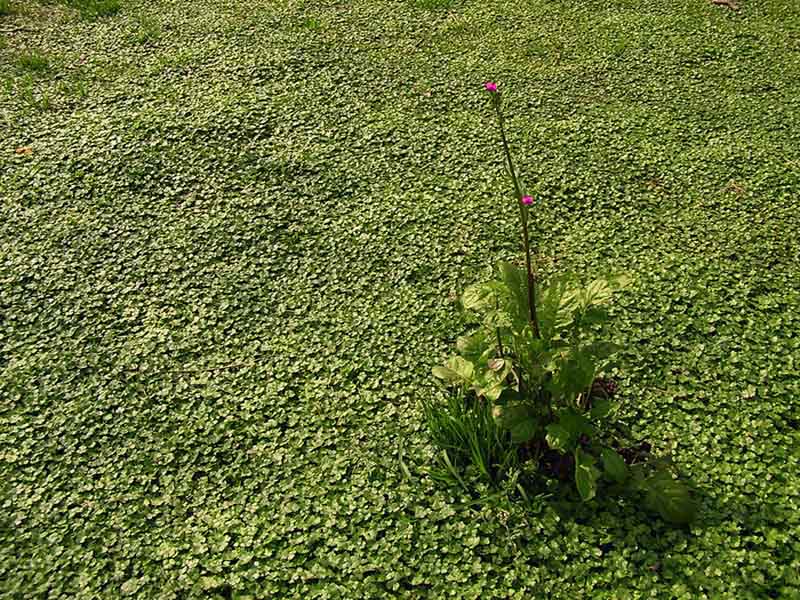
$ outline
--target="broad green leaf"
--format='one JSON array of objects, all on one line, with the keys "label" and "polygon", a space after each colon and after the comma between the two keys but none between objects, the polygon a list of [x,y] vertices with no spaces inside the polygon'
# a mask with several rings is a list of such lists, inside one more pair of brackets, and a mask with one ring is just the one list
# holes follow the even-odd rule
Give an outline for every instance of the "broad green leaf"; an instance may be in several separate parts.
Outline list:
[{"label": "broad green leaf", "polygon": [[571,324],[574,319],[574,312],[580,307],[579,296],[579,290],[566,287],[562,293],[558,306],[557,317],[557,324],[563,328]]},{"label": "broad green leaf", "polygon": [[563,409],[558,412],[558,421],[547,426],[547,442],[550,447],[565,452],[572,451],[575,447],[579,438],[583,433],[591,437],[594,435],[594,429],[586,418],[572,409]]},{"label": "broad green leaf", "polygon": [[649,508],[658,512],[666,521],[677,524],[688,524],[693,520],[696,514],[696,505],[687,486],[680,481],[673,478],[668,471],[658,471],[642,483],[646,492],[645,503]]},{"label": "broad green leaf", "polygon": [[576,295],[573,289],[573,277],[569,275],[564,275],[551,278],[539,293],[539,301],[537,308],[543,337],[548,340],[552,338],[559,332],[573,324],[575,320],[575,314],[579,306]]},{"label": "broad green leaf", "polygon": [[507,310],[514,324],[516,330],[520,331],[529,325],[529,309],[527,283],[527,272],[508,262],[499,262],[499,268],[502,280],[509,292],[509,306],[507,306]]},{"label": "broad green leaf", "polygon": [[536,412],[532,407],[522,404],[507,406],[503,412],[503,426],[510,431],[512,439],[515,443],[520,443],[528,441],[534,437],[538,429],[538,422]]},{"label": "broad green leaf", "polygon": [[624,482],[627,478],[627,465],[621,456],[615,451],[609,448],[603,448],[601,451],[601,457],[604,471],[611,479],[619,483]]},{"label": "broad green leaf", "polygon": [[460,356],[452,356],[444,365],[456,372],[465,379],[472,379],[474,372],[474,367],[472,363]]},{"label": "broad green leaf", "polygon": [[596,359],[605,359],[618,352],[621,348],[620,346],[614,343],[605,341],[606,342],[595,342],[585,347],[584,351]]},{"label": "broad green leaf", "polygon": [[474,367],[472,363],[460,356],[453,356],[446,362],[444,367],[440,366],[434,367],[432,370],[433,375],[439,378],[456,383],[467,383],[472,380],[474,373]]},{"label": "broad green leaf", "polygon": [[503,381],[493,380],[492,381],[488,381],[483,385],[479,386],[476,390],[478,396],[482,396],[493,403],[498,400],[507,387]]},{"label": "broad green leaf", "polygon": [[546,442],[550,448],[563,452],[567,452],[571,451],[577,439],[565,428],[561,424],[553,423],[546,426]]},{"label": "broad green leaf", "polygon": [[632,280],[626,274],[619,274],[613,276],[595,279],[581,290],[580,295],[580,300],[581,308],[585,311],[591,307],[603,304],[610,300],[614,292],[628,286]]},{"label": "broad green leaf", "polygon": [[512,327],[512,318],[510,314],[504,310],[499,309],[495,309],[489,311],[486,315],[483,322],[484,326],[488,329],[507,328]]},{"label": "broad green leaf", "polygon": [[481,362],[484,354],[487,350],[494,351],[494,340],[489,341],[484,330],[480,330],[469,336],[462,336],[457,339],[456,346],[457,350],[461,356],[473,363],[477,364]]},{"label": "broad green leaf", "polygon": [[463,378],[456,372],[446,367],[438,366],[432,367],[432,374],[436,377],[443,380],[456,383],[459,382],[463,382]]},{"label": "broad green leaf", "polygon": [[610,400],[606,398],[598,398],[596,397],[592,399],[592,406],[589,413],[591,419],[599,419],[605,417],[611,412],[612,404]]},{"label": "broad green leaf", "polygon": [[559,410],[558,415],[559,423],[566,429],[576,438],[582,434],[590,435],[594,433],[594,429],[585,416],[579,413],[572,408]]},{"label": "broad green leaf", "polygon": [[584,325],[601,324],[607,322],[609,318],[606,310],[601,307],[593,306],[595,307],[590,307],[582,314],[581,321]]},{"label": "broad green leaf", "polygon": [[618,274],[608,277],[608,281],[610,286],[616,291],[624,289],[631,285],[633,281],[633,279],[629,274],[625,273],[618,273]]},{"label": "broad green leaf", "polygon": [[583,501],[591,500],[596,495],[597,481],[600,476],[600,472],[594,465],[594,458],[584,452],[580,448],[576,448],[574,453],[575,459],[575,480],[578,491]]},{"label": "broad green leaf", "polygon": [[487,363],[488,369],[482,373],[477,391],[478,395],[483,396],[493,402],[499,399],[504,390],[511,386],[517,388],[516,382],[509,384],[509,379],[513,380],[513,365],[510,360],[498,359],[493,359]]},{"label": "broad green leaf", "polygon": [[614,289],[609,284],[608,280],[600,278],[591,282],[581,291],[580,298],[581,305],[584,310],[594,305],[606,303],[612,297]]},{"label": "broad green leaf", "polygon": [[636,463],[628,466],[629,481],[628,485],[633,489],[637,491],[641,491],[645,490],[645,487],[647,475],[646,465],[643,463]]},{"label": "broad green leaf", "polygon": [[569,402],[575,399],[579,393],[583,392],[591,385],[596,373],[596,367],[591,356],[586,352],[579,350],[573,350],[557,361],[557,367],[552,380],[549,385],[552,392],[556,397],[562,398]]},{"label": "broad green leaf", "polygon": [[497,309],[499,295],[502,291],[504,286],[499,282],[494,281],[492,282],[475,284],[466,288],[462,296],[461,302],[464,308],[468,310],[479,311],[490,309]]}]

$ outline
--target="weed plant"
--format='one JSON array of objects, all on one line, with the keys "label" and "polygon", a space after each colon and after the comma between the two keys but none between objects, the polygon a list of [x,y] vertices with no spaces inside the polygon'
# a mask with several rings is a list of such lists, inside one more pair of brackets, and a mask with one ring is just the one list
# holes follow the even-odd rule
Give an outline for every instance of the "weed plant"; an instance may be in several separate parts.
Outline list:
[{"label": "weed plant", "polygon": [[696,509],[688,487],[677,478],[670,458],[651,456],[651,443],[644,441],[635,446],[614,418],[616,383],[600,377],[604,366],[618,347],[600,337],[608,317],[605,307],[616,291],[625,287],[629,280],[625,275],[605,276],[584,284],[572,272],[553,276],[543,283],[536,271],[536,241],[532,234],[537,207],[533,197],[526,194],[516,170],[508,142],[501,95],[495,82],[485,83],[496,116],[506,169],[513,187],[513,199],[519,211],[523,265],[499,262],[494,280],[468,287],[460,300],[471,330],[456,341],[457,352],[445,365],[433,368],[433,374],[456,388],[452,399],[443,406],[426,403],[425,413],[432,438],[445,455],[442,459],[446,466],[468,462],[486,482],[499,483],[515,463],[509,456],[509,441],[517,446],[519,458],[535,462],[545,477],[573,482],[582,501],[592,500],[605,483],[609,489],[644,493],[645,504],[670,522],[685,524],[692,520]]}]

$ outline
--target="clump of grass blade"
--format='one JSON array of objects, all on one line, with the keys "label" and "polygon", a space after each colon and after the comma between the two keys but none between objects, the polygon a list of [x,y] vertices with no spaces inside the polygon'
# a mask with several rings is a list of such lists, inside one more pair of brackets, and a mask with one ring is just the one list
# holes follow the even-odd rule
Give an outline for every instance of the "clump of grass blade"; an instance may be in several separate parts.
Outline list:
[{"label": "clump of grass blade", "polygon": [[440,479],[455,480],[464,485],[461,474],[472,471],[480,479],[491,484],[497,484],[517,463],[517,450],[510,437],[509,433],[497,423],[492,413],[491,405],[476,398],[467,396],[462,392],[449,395],[446,403],[424,402],[423,408],[432,440],[442,451],[439,457],[440,468],[437,474]]},{"label": "clump of grass blade", "polygon": [[42,73],[50,69],[50,62],[46,56],[36,51],[30,51],[20,54],[17,58],[17,65],[22,70],[31,73]]}]

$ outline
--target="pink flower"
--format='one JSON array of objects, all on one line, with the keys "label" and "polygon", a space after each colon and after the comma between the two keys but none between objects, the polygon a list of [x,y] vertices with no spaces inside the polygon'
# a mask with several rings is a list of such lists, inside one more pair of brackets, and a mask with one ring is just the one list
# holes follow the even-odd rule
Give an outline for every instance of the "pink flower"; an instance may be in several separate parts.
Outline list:
[{"label": "pink flower", "polygon": [[534,199],[530,196],[526,195],[527,196],[523,196],[521,200],[524,205],[528,206],[532,204]]},{"label": "pink flower", "polygon": [[493,82],[487,82],[483,85],[487,91],[492,92],[492,93],[497,92],[497,84]]}]

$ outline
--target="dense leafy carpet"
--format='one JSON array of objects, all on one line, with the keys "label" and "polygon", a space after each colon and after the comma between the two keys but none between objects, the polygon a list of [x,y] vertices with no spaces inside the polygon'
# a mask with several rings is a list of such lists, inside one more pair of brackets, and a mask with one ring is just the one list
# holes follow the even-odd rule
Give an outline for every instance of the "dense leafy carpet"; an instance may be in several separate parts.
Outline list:
[{"label": "dense leafy carpet", "polygon": [[[749,598],[800,597],[800,5],[793,0],[741,0],[739,12],[701,0],[340,0],[135,0],[89,14],[68,5],[10,0],[0,10],[0,114],[0,595],[5,598],[389,598]],[[419,400],[444,395],[428,375],[463,329],[453,298],[497,259],[515,256],[517,227],[483,80],[499,81],[521,170],[537,200],[544,272],[570,267],[587,276],[608,269],[630,272],[636,282],[615,306],[615,339],[624,345],[617,369],[626,420],[661,452],[669,449],[699,488],[699,519],[690,529],[671,528],[629,501],[602,499],[585,505],[545,498],[537,510],[441,486],[427,474],[434,454],[423,427]]]}]

